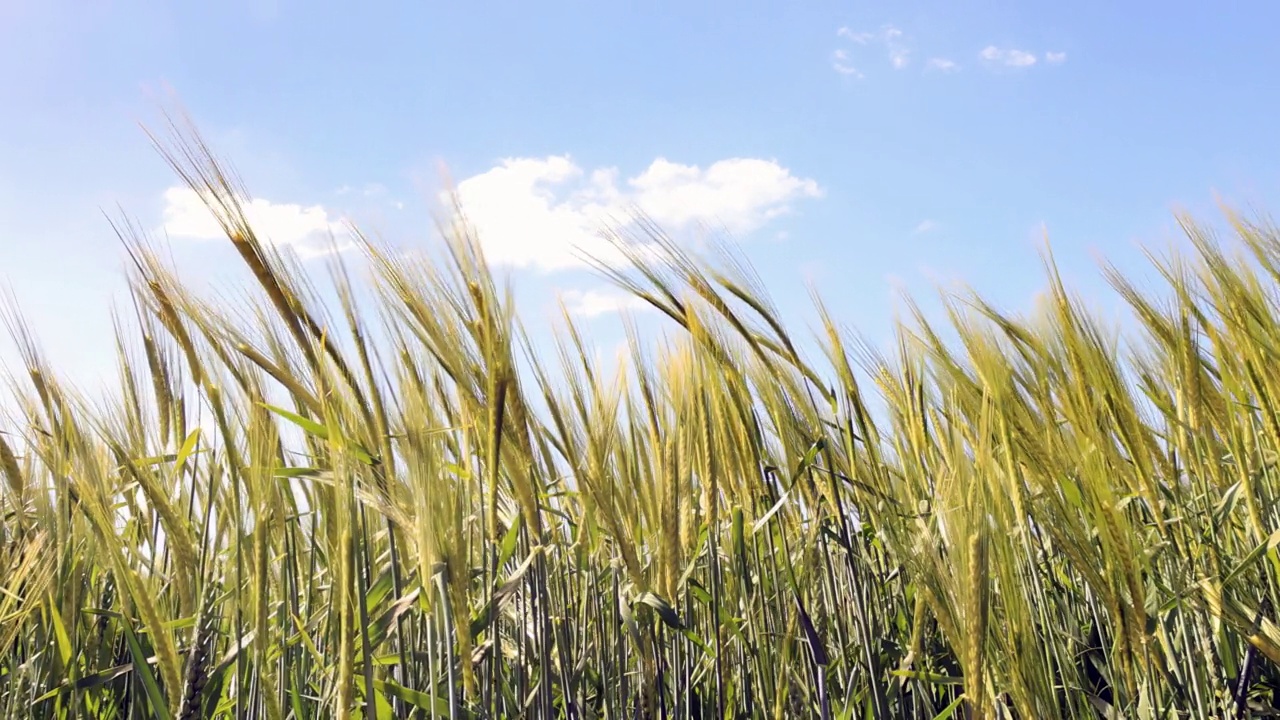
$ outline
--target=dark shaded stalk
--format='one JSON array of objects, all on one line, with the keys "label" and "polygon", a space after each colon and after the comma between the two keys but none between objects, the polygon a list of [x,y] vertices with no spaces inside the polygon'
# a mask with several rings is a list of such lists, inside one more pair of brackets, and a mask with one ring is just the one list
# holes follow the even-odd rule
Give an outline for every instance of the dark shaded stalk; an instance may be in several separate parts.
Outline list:
[{"label": "dark shaded stalk", "polygon": [[619,569],[613,566],[610,573],[612,590],[611,599],[611,624],[614,630],[614,646],[616,670],[619,676],[618,690],[619,706],[619,712],[624,713],[630,702],[628,682],[626,667],[625,629],[621,615],[621,605],[622,601],[618,578]]},{"label": "dark shaded stalk", "polygon": [[358,606],[360,625],[363,671],[365,683],[364,697],[366,705],[365,718],[377,717],[376,692],[374,685],[372,647],[369,635],[370,618],[368,608],[368,599],[370,583],[371,563],[368,555],[370,544],[369,540],[366,509],[363,505],[359,506],[357,518],[355,509],[356,505],[354,495],[351,499],[353,510],[352,524],[358,529],[359,535],[352,533],[352,542],[361,541],[358,546],[352,548],[353,556],[360,565],[356,569],[356,580],[358,591]]},{"label": "dark shaded stalk", "polygon": [[723,661],[723,640],[720,619],[721,597],[721,578],[719,560],[719,525],[713,527],[708,539],[708,544],[710,552],[710,568],[712,584],[712,597],[711,618],[714,628],[714,637],[716,684],[716,700],[717,718],[725,718],[725,683]]},{"label": "dark shaded stalk", "polygon": [[[1248,648],[1240,670],[1233,698],[1236,709],[1237,718],[1243,720],[1247,715],[1247,702],[1249,689],[1252,683],[1252,677],[1258,653],[1257,648],[1251,643]],[[1256,615],[1249,633],[1250,636],[1255,635],[1259,632],[1263,620],[1271,611],[1271,601],[1268,597],[1264,599]]]},{"label": "dark shaded stalk", "polygon": [[446,650],[444,659],[446,668],[447,678],[449,713],[450,720],[457,720],[461,709],[457,695],[457,688],[458,684],[455,671],[454,642],[447,639],[454,626],[444,572],[448,572],[447,568],[443,571],[436,574],[436,585],[439,593],[443,628],[441,634],[446,641],[442,643]]}]

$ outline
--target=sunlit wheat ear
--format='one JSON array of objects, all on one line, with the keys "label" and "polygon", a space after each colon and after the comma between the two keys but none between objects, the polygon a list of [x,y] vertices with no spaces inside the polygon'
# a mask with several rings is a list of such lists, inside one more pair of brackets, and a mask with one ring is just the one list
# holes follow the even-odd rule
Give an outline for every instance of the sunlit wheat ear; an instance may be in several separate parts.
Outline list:
[{"label": "sunlit wheat ear", "polygon": [[0,470],[3,474],[14,510],[17,515],[17,520],[21,525],[22,521],[21,514],[25,512],[27,484],[16,454],[7,437],[8,433],[0,432]]}]

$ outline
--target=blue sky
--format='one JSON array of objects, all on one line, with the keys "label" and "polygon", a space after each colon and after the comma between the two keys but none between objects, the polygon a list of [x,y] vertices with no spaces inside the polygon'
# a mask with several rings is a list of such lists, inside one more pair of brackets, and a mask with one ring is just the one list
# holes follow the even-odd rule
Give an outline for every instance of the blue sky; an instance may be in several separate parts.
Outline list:
[{"label": "blue sky", "polygon": [[1279,9],[1270,4],[933,2],[599,2],[352,3],[237,0],[219,3],[159,3],[137,0],[5,0],[0,3],[0,260],[0,286],[9,286],[56,364],[74,377],[90,378],[109,366],[109,303],[123,300],[123,253],[103,214],[120,208],[169,243],[184,275],[220,286],[242,280],[228,245],[215,241],[141,131],[176,95],[217,151],[238,168],[273,239],[307,255],[318,232],[347,218],[402,245],[427,241],[443,162],[473,207],[494,259],[511,273],[535,328],[562,292],[603,345],[621,338],[611,290],[566,255],[602,215],[636,202],[682,238],[704,222],[728,229],[790,319],[811,320],[806,282],[816,283],[839,318],[876,340],[887,338],[898,286],[926,295],[937,281],[960,278],[1011,310],[1025,310],[1044,281],[1037,254],[1043,227],[1073,285],[1103,303],[1097,254],[1148,277],[1138,244],[1163,246],[1178,237],[1171,212],[1180,206],[1213,219],[1215,191],[1233,203],[1273,207],[1280,192],[1280,137],[1274,130]]}]

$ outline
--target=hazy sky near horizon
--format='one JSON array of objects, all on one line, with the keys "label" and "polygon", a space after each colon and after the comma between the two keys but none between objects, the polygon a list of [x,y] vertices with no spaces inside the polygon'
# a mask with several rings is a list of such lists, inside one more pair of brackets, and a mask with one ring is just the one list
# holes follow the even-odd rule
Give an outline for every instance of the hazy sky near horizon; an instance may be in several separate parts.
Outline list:
[{"label": "hazy sky near horizon", "polygon": [[[180,100],[216,151],[235,166],[251,193],[250,216],[272,241],[312,258],[326,232],[349,219],[402,245],[428,241],[445,164],[494,264],[511,274],[533,326],[552,314],[558,293],[602,344],[617,343],[622,297],[580,264],[574,249],[600,250],[593,228],[637,206],[681,239],[708,225],[734,238],[790,319],[811,320],[807,282],[819,289],[837,317],[876,340],[887,338],[899,287],[925,297],[936,283],[962,279],[1010,310],[1026,310],[1044,283],[1038,252],[1044,230],[1071,284],[1101,298],[1097,256],[1149,277],[1138,244],[1162,247],[1177,238],[1176,207],[1214,219],[1214,193],[1235,204],[1272,208],[1280,194],[1280,138],[1272,127],[1280,48],[1272,36],[1280,8],[1271,3],[1121,3],[768,2],[322,2],[238,0],[216,3],[160,3],[149,0],[0,0],[0,288],[9,288],[57,367],[82,380],[100,374],[111,363],[110,303],[124,303],[123,251],[106,218],[123,212],[170,249],[183,276],[224,290],[240,281],[233,252],[153,149],[138,123],[159,126],[159,108]],[[13,359],[5,337],[0,359]]]}]

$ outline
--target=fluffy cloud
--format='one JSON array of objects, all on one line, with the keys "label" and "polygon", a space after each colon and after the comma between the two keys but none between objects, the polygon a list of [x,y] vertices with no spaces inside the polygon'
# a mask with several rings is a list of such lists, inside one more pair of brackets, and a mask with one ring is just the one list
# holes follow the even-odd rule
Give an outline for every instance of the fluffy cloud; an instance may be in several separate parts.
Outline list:
[{"label": "fluffy cloud", "polygon": [[909,58],[911,51],[905,44],[902,31],[892,26],[888,26],[881,32],[887,48],[891,65],[896,69],[904,69],[909,63]]},{"label": "fluffy cloud", "polygon": [[653,308],[647,302],[637,297],[620,292],[595,290],[566,290],[561,293],[561,298],[568,312],[572,315],[589,319],[624,310],[643,310]]},{"label": "fluffy cloud", "polygon": [[1045,61],[1050,64],[1061,64],[1065,62],[1067,58],[1067,52],[1047,52],[1045,55]]},{"label": "fluffy cloud", "polygon": [[866,32],[856,32],[847,27],[840,27],[837,32],[837,36],[845,38],[861,45],[865,45],[875,37],[874,33]]},{"label": "fluffy cloud", "polygon": [[[252,198],[242,204],[247,220],[261,240],[280,247],[290,247],[303,257],[314,257],[332,252],[336,237],[339,250],[352,247],[346,228],[321,205],[306,206],[288,203],[276,203],[260,198]],[[171,238],[197,240],[209,240],[226,237],[223,229],[196,192],[187,187],[172,187],[164,192],[163,231]]]},{"label": "fluffy cloud", "polygon": [[703,224],[718,226],[736,234],[747,234],[790,210],[794,200],[823,194],[816,181],[797,177],[774,161],[748,158],[724,159],[705,168],[656,159],[643,172],[622,181],[616,167],[586,171],[565,155],[542,158],[510,158],[485,172],[461,181],[456,189],[464,213],[478,234],[489,261],[516,266],[555,270],[582,266],[584,254],[609,262],[618,260],[615,248],[600,235],[606,227],[630,224],[635,209],[644,213],[666,230],[677,231]]},{"label": "fluffy cloud", "polygon": [[865,75],[850,63],[849,53],[841,49],[836,49],[832,55],[832,67],[837,73],[858,79],[862,79]]},{"label": "fluffy cloud", "polygon": [[1004,49],[991,45],[983,49],[979,54],[981,59],[990,63],[1011,67],[1029,67],[1038,62],[1034,54],[1018,49]]},{"label": "fluffy cloud", "polygon": [[[886,25],[876,32],[859,32],[843,26],[837,30],[837,36],[850,41],[857,45],[864,46],[874,43],[881,46],[887,53],[890,64],[894,69],[904,69],[909,65],[912,51],[906,41],[903,31],[892,25]],[[833,54],[832,67],[837,73],[861,78],[862,74],[851,62],[850,52],[843,49],[836,49]]]},{"label": "fluffy cloud", "polygon": [[959,71],[960,67],[955,61],[946,58],[936,57],[928,60],[927,65],[928,69],[946,73],[951,73]]}]

